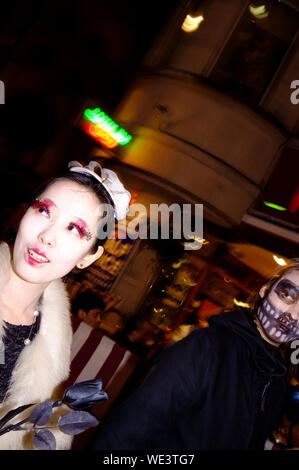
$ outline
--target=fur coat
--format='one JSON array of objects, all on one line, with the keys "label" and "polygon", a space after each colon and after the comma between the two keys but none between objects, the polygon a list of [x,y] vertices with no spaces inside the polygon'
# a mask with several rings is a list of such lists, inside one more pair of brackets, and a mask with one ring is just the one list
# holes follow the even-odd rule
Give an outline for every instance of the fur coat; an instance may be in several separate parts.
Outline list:
[{"label": "fur coat", "polygon": [[[0,411],[0,418],[10,410],[22,405],[31,403],[37,404],[46,400],[61,398],[61,390],[59,394],[59,385],[67,378],[69,373],[72,333],[69,308],[69,303],[65,288],[61,280],[55,280],[48,285],[44,292],[41,316],[40,328],[32,343],[23,349],[17,361],[13,371],[7,396]],[[33,433],[28,431],[10,431],[0,437],[0,449],[11,450],[29,450],[34,449],[32,442]],[[10,259],[10,249],[6,243],[0,243],[0,292],[8,276]],[[56,439],[56,448],[61,450],[70,449],[72,437],[55,429],[51,429]],[[30,414],[31,407],[13,419],[11,423],[19,422]],[[4,332],[2,316],[0,311],[0,342]],[[60,407],[54,411],[60,415],[70,411],[66,406],[63,411]]]}]

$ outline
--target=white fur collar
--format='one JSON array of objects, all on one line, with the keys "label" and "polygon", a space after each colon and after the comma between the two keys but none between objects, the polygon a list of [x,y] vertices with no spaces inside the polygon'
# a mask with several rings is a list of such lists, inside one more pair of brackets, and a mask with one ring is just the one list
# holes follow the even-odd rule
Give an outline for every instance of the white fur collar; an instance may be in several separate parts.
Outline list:
[{"label": "white fur collar", "polygon": [[[9,402],[13,402],[19,404],[23,404],[32,401],[41,401],[50,398],[54,388],[68,376],[69,371],[72,334],[69,309],[69,303],[63,283],[60,279],[50,283],[44,292],[43,299],[40,328],[38,333],[30,345],[24,348],[17,362],[13,372],[12,383]],[[0,248],[0,292],[8,276],[10,260],[10,249],[6,243],[1,243]],[[3,324],[1,312],[0,313],[0,340],[3,333]]]}]

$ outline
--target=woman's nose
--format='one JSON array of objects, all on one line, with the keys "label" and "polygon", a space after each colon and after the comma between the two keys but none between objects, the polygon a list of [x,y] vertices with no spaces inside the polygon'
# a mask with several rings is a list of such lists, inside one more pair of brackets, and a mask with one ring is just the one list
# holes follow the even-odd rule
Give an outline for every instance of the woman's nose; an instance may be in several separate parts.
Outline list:
[{"label": "woman's nose", "polygon": [[54,230],[49,229],[40,233],[38,238],[42,243],[43,245],[53,247],[56,245],[55,237],[53,231]]}]

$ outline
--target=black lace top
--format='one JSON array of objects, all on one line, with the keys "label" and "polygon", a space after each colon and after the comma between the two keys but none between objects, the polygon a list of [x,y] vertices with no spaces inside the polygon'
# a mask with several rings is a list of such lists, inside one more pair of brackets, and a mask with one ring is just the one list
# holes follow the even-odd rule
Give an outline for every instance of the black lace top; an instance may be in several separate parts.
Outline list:
[{"label": "black lace top", "polygon": [[32,341],[39,330],[40,322],[40,314],[36,319],[35,323],[31,325],[14,325],[4,321],[4,326],[5,332],[2,339],[3,343],[0,353],[0,403],[5,400],[13,369],[20,354],[25,346],[24,341],[28,338]]}]

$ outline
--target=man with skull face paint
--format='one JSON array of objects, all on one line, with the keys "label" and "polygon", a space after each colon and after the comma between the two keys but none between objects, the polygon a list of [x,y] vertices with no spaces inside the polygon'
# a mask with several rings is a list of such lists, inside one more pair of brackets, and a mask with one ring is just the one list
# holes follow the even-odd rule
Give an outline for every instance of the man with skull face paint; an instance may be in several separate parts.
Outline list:
[{"label": "man with skull face paint", "polygon": [[262,330],[261,335],[266,337],[266,339],[274,344],[279,344],[292,341],[299,337],[299,271],[294,270],[286,274],[279,280],[275,284],[266,297],[265,294],[267,286],[263,287],[260,292],[260,296],[264,299],[257,312],[257,318],[259,323],[258,327]]},{"label": "man with skull face paint", "polygon": [[286,346],[299,337],[299,259],[279,272],[261,288],[252,309],[236,308],[211,317],[208,328],[196,330],[182,340],[164,350],[143,383],[104,421],[89,448],[96,450],[102,449],[119,450],[125,449],[186,450],[240,450],[262,450],[283,410],[288,372],[293,367],[285,353]]}]

